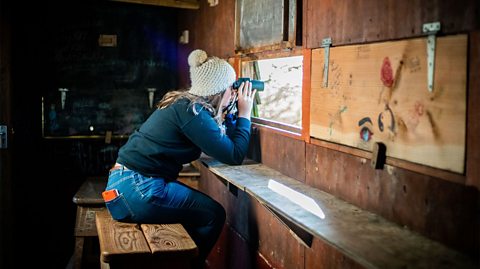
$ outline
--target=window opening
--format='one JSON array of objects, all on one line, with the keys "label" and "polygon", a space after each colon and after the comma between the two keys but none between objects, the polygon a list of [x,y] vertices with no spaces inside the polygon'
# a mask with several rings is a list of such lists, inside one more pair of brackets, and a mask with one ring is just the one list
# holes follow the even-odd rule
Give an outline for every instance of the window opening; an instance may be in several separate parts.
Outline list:
[{"label": "window opening", "polygon": [[253,116],[263,119],[269,120],[296,127],[301,128],[302,122],[302,90],[303,68],[303,56],[292,56],[279,58],[250,61],[242,63],[242,77],[248,77],[265,82],[265,90],[262,92],[257,92],[256,101],[253,112]]}]

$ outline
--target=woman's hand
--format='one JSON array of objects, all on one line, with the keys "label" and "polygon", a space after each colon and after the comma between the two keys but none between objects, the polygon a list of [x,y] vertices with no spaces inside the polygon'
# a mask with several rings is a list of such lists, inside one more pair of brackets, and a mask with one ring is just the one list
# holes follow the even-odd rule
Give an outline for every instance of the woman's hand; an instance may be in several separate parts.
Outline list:
[{"label": "woman's hand", "polygon": [[249,81],[245,81],[247,82],[242,82],[242,83],[238,89],[238,117],[242,117],[245,118],[250,119],[252,110],[254,97],[256,92],[256,90],[252,90],[252,83]]}]

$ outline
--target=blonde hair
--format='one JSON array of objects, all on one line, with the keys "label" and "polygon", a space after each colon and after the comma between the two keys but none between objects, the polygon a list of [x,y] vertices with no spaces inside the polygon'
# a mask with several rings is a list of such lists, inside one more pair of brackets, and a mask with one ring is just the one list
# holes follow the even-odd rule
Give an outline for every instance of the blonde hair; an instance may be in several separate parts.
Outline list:
[{"label": "blonde hair", "polygon": [[[211,96],[199,96],[192,94],[185,90],[177,90],[175,91],[171,91],[166,93],[162,99],[157,103],[157,109],[165,109],[178,100],[184,98],[189,100],[189,107],[191,107],[194,114],[197,115],[201,112],[202,109],[206,109],[208,111],[213,115],[215,120],[220,127],[222,127],[222,120],[217,113],[220,108],[222,98],[225,91]],[[201,110],[197,110],[197,103],[201,106]]]}]

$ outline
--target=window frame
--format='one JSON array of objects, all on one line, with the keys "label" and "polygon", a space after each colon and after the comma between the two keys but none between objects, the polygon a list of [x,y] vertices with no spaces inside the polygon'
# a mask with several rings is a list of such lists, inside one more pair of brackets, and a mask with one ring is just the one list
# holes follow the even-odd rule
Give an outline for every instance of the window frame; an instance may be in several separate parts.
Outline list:
[{"label": "window frame", "polygon": [[299,56],[303,56],[302,73],[302,101],[301,105],[302,109],[302,121],[301,128],[293,125],[259,117],[252,117],[252,123],[264,127],[271,129],[276,132],[291,137],[307,141],[310,141],[309,130],[310,119],[309,114],[310,109],[309,86],[305,83],[310,81],[311,50],[298,47],[287,50],[281,50],[265,51],[256,53],[252,53],[244,55],[239,55],[234,59],[233,64],[240,78],[242,75],[242,64],[245,62],[290,57]]}]

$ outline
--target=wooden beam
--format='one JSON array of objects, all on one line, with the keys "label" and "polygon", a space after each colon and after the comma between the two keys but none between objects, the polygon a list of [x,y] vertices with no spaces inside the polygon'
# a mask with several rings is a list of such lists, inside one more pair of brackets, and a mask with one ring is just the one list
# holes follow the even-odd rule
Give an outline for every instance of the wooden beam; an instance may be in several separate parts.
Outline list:
[{"label": "wooden beam", "polygon": [[302,137],[306,143],[310,143],[310,107],[311,85],[311,61],[312,51],[309,49],[304,49],[303,54],[303,70],[302,103]]},{"label": "wooden beam", "polygon": [[140,4],[171,7],[177,8],[192,9],[199,9],[200,5],[198,0],[110,0],[113,1],[131,3]]}]

